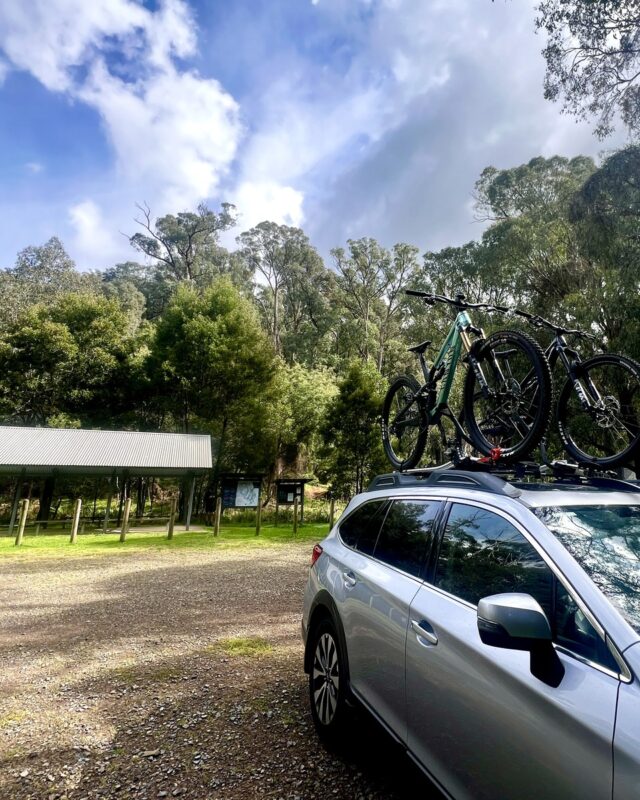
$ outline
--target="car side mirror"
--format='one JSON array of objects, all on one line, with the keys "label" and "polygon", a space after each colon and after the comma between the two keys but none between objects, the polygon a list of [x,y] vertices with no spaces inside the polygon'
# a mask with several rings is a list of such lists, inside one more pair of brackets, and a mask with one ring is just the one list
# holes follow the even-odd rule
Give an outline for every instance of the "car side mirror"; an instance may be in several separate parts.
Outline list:
[{"label": "car side mirror", "polygon": [[481,640],[488,645],[509,649],[528,650],[533,646],[542,642],[550,642],[552,638],[550,626],[545,613],[537,601],[531,595],[518,593],[504,593],[486,597],[480,600],[477,611],[477,624]]},{"label": "car side mirror", "polygon": [[479,635],[483,643],[494,647],[524,651],[529,651],[531,655],[530,664],[532,674],[549,685],[555,687],[559,685],[564,675],[564,668],[552,644],[552,634],[549,622],[543,609],[531,595],[520,593],[505,593],[489,596],[480,600],[477,610],[477,622]]}]

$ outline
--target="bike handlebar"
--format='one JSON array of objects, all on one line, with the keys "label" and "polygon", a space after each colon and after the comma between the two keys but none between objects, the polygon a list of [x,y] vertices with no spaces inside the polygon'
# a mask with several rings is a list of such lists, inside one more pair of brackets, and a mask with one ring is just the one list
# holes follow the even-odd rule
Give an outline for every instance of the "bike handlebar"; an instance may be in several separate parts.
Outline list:
[{"label": "bike handlebar", "polygon": [[576,329],[570,329],[559,326],[537,314],[532,314],[518,309],[484,303],[467,303],[463,294],[457,294],[455,299],[441,295],[415,290],[405,290],[405,294],[412,296],[420,297],[426,304],[431,305],[440,302],[451,305],[460,310],[474,309],[489,312],[495,312],[522,317],[535,327],[551,329],[556,335],[562,336],[567,335],[587,339],[597,339],[595,335]]}]

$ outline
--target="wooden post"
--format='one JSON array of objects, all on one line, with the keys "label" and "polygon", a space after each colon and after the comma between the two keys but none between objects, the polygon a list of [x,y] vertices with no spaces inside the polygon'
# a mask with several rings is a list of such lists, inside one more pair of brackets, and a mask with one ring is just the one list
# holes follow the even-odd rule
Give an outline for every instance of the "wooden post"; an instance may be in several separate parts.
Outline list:
[{"label": "wooden post", "polygon": [[300,523],[302,526],[304,519],[304,498],[305,500],[304,493],[304,483],[302,483],[301,486],[301,506],[300,519]]},{"label": "wooden post", "polygon": [[298,498],[297,493],[294,497],[294,511],[293,528],[293,532],[294,536],[297,535],[298,523]]},{"label": "wooden post", "polygon": [[75,502],[72,519],[72,523],[70,539],[70,544],[75,544],[77,540],[79,522],[81,513],[82,506],[82,502],[81,498],[77,498]]},{"label": "wooden post", "polygon": [[125,500],[124,514],[120,536],[119,542],[125,542],[129,526],[129,519],[132,501],[130,496]]},{"label": "wooden post", "polygon": [[214,536],[219,536],[221,518],[222,508],[222,494],[219,494],[217,498],[216,505],[215,513],[214,530]]},{"label": "wooden post", "polygon": [[22,544],[29,506],[29,499],[23,499],[21,505],[20,516],[19,521],[18,532],[15,541],[15,545],[18,546]]},{"label": "wooden post", "polygon": [[278,486],[276,482],[276,496],[275,517],[275,527],[279,526],[278,525],[279,504],[278,497]]},{"label": "wooden post", "polygon": [[329,524],[330,530],[334,527],[335,513],[335,498],[331,496],[330,505],[330,517]]},{"label": "wooden post", "polygon": [[187,512],[185,524],[185,530],[188,531],[190,530],[191,519],[193,508],[194,497],[196,481],[196,476],[194,475],[191,482],[188,501]]},{"label": "wooden post", "polygon": [[167,539],[171,540],[173,538],[175,521],[177,504],[177,499],[174,495],[170,502],[170,512],[169,517]]},{"label": "wooden post", "polygon": [[114,479],[113,477],[109,479],[109,484],[105,514],[102,530],[105,534],[108,527],[111,507],[113,494],[113,487]]},{"label": "wooden post", "polygon": [[256,536],[260,536],[261,526],[261,511],[262,507],[261,500],[261,495],[259,491],[258,504],[256,510]]},{"label": "wooden post", "polygon": [[12,511],[9,526],[9,536],[13,535],[13,530],[15,525],[18,509],[21,494],[24,480],[24,469],[17,480],[12,508]]}]

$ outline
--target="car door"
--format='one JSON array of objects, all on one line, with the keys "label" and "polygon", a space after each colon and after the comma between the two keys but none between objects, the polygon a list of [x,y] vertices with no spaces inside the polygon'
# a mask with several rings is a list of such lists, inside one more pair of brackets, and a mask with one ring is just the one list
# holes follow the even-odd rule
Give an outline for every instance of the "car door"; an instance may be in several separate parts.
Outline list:
[{"label": "car door", "polygon": [[392,502],[386,513],[378,536],[372,541],[371,530],[360,536],[350,556],[345,559],[345,579],[344,600],[341,607],[346,637],[351,687],[393,731],[402,741],[406,740],[405,674],[405,646],[410,604],[421,584],[425,556],[431,542],[433,524],[441,505],[438,501],[421,499],[400,499]]},{"label": "car door", "polygon": [[[410,611],[411,622],[425,624],[432,630],[432,641],[419,636],[412,627],[408,630],[406,657],[409,749],[445,789],[458,799],[486,800],[576,798],[609,800],[612,790],[612,741],[619,680],[615,661],[572,595],[518,526],[504,515],[481,505],[455,502],[450,509],[433,572],[414,597]],[[563,646],[555,648],[565,670],[560,684],[555,687],[531,675],[529,652],[499,649],[483,644],[478,635],[476,605],[481,597],[504,592],[523,592],[533,595],[547,612],[558,642]]]}]

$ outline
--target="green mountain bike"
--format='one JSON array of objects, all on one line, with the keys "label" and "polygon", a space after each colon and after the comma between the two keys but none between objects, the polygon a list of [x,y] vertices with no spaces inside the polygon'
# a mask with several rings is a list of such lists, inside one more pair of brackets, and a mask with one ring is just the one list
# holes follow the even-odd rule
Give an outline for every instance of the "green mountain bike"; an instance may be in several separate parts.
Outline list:
[{"label": "green mountain bike", "polygon": [[[392,382],[384,401],[382,416],[382,437],[386,455],[396,470],[410,469],[418,464],[424,452],[429,428],[436,425],[446,443],[444,422],[448,419],[455,429],[454,448],[459,456],[464,442],[480,453],[506,464],[525,459],[542,440],[550,420],[552,399],[552,380],[549,364],[541,348],[534,339],[518,331],[504,330],[486,337],[482,330],[473,326],[468,311],[474,309],[499,312],[504,310],[487,304],[470,304],[460,293],[454,298],[407,289],[407,294],[421,298],[426,304],[445,303],[456,309],[457,315],[433,363],[429,366],[424,354],[431,342],[427,341],[410,348],[419,358],[424,381],[421,385],[412,375],[401,375]],[[467,368],[463,394],[463,410],[456,415],[451,410],[448,403],[456,370],[461,360]]]}]

